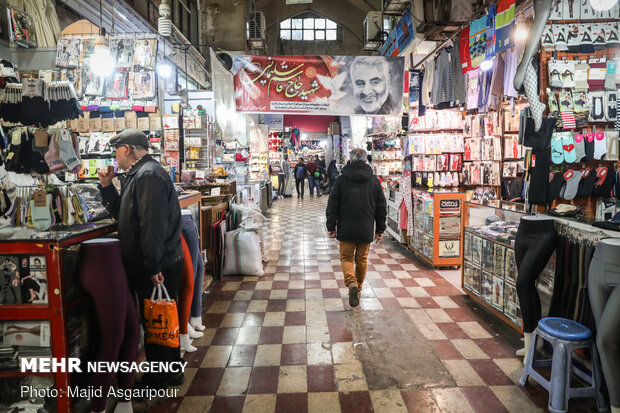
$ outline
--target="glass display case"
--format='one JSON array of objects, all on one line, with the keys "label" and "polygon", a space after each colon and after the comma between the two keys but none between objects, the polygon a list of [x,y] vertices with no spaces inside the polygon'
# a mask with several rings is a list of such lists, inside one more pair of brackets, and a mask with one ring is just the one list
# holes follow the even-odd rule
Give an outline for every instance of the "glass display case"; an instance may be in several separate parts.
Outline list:
[{"label": "glass display case", "polygon": [[[465,203],[464,220],[464,261],[462,269],[462,288],[470,296],[513,328],[522,333],[521,312],[516,290],[517,270],[514,247],[520,217],[527,215],[524,204],[501,201],[472,201]],[[555,267],[555,253],[538,280],[538,288],[544,315],[551,298]]]},{"label": "glass display case", "polygon": [[434,267],[462,266],[462,242],[463,237],[462,216],[463,203],[465,199],[465,193],[445,192],[433,193],[417,189],[413,189],[414,233],[409,242],[409,248]]}]

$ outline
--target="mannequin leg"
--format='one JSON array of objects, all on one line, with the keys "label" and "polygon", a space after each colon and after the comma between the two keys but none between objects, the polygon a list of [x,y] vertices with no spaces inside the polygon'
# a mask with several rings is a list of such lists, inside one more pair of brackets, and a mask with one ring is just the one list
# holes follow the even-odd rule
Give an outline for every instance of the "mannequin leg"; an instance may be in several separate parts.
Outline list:
[{"label": "mannequin leg", "polygon": [[618,317],[620,313],[620,287],[608,283],[613,279],[620,283],[620,276],[617,266],[604,260],[604,254],[600,254],[598,249],[593,258],[589,272],[588,287],[591,306],[596,323],[597,329],[596,343],[600,356],[603,373],[609,391],[612,408],[620,408],[620,321]]},{"label": "mannequin leg", "polygon": [[[101,333],[101,340],[96,358],[97,361],[117,361],[121,359],[121,348],[124,343],[127,347],[123,358],[127,358],[131,362],[136,361],[137,353],[138,330],[136,325],[131,326],[131,311],[129,303],[133,306],[127,284],[127,279],[122,264],[119,241],[86,244],[82,245],[82,265],[80,273],[83,286],[87,292],[93,299]],[[102,412],[105,406],[107,390],[112,384],[114,377],[114,373],[95,373],[92,382],[95,389],[103,389],[103,397],[92,399],[91,408],[93,412]],[[121,378],[125,385],[131,388],[133,379],[133,375]],[[125,326],[125,334],[119,334],[119,326]],[[138,319],[132,307],[134,320]],[[121,379],[119,374],[119,384]]]},{"label": "mannequin leg", "polygon": [[184,258],[184,262],[183,281],[179,298],[178,308],[179,316],[180,344],[185,351],[190,352],[196,351],[196,347],[192,346],[188,330],[190,311],[193,293],[194,276],[191,255],[184,236],[181,235]]},{"label": "mannequin leg", "polygon": [[524,50],[523,56],[516,72],[513,83],[514,87],[517,91],[521,89],[526,73],[527,68],[539,46],[539,42],[552,9],[553,0],[535,0],[534,3],[535,18],[533,23],[530,28]]},{"label": "mannequin leg", "polygon": [[[119,351],[119,361],[136,362],[138,355],[138,351],[140,332],[139,320],[136,305],[129,291],[126,296],[126,308],[125,331],[124,338]],[[134,373],[117,373],[118,389],[128,390],[133,388],[134,378]],[[114,413],[121,413],[130,412],[133,410],[122,410],[123,406],[118,405],[128,404],[131,409],[131,398],[127,400],[119,400]]]},{"label": "mannequin leg", "polygon": [[[530,332],[524,332],[524,347],[516,351],[516,355],[519,356],[524,357],[528,354],[530,345],[531,343],[532,333]],[[524,362],[525,364],[525,360],[524,358]]]},{"label": "mannequin leg", "polygon": [[202,311],[202,290],[204,271],[204,263],[202,257],[198,235],[193,219],[184,217],[182,227],[182,232],[188,246],[193,264],[194,276],[194,285],[190,316],[190,325],[196,330],[201,331],[205,329],[202,323],[201,317]]}]

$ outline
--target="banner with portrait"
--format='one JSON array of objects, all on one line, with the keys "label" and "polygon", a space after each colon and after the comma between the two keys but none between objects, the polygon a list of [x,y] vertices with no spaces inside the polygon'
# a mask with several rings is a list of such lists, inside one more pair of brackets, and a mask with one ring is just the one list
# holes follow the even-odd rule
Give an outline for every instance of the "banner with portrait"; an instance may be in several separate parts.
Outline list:
[{"label": "banner with portrait", "polygon": [[240,112],[261,113],[299,113],[306,114],[399,116],[402,112],[404,71],[404,57],[367,56],[253,56],[234,56],[233,67],[236,109]]}]

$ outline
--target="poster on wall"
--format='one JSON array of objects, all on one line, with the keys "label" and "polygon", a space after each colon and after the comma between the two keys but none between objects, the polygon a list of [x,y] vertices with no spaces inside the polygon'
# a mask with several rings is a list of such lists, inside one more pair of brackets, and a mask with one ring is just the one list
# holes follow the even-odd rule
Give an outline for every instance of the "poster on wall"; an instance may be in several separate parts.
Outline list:
[{"label": "poster on wall", "polygon": [[117,68],[131,68],[133,63],[134,45],[134,39],[113,38],[110,42],[110,53],[114,60]]},{"label": "poster on wall", "polygon": [[240,112],[304,113],[311,114],[400,116],[402,111],[404,72],[404,57],[361,56],[234,56],[233,67],[236,109]]},{"label": "poster on wall", "polygon": [[129,74],[129,72],[125,71],[116,70],[106,79],[105,86],[105,94],[106,98],[111,99],[126,99],[127,97]]},{"label": "poster on wall", "polygon": [[83,87],[84,95],[89,96],[103,96],[105,79],[106,78],[98,76],[87,70],[82,71],[83,79]]},{"label": "poster on wall", "polygon": [[133,72],[133,93],[132,95],[133,99],[151,99],[155,97],[155,71],[143,71],[139,72]]},{"label": "poster on wall", "polygon": [[133,53],[134,59],[134,67],[136,70],[141,69],[150,70],[154,69],[155,65],[155,59],[157,52],[157,39],[139,39],[135,41]]},{"label": "poster on wall", "polygon": [[32,18],[27,14],[16,9],[7,8],[7,14],[9,25],[9,33],[11,42],[13,42],[23,47],[29,48],[30,47],[37,47],[37,42],[33,28],[34,26]]},{"label": "poster on wall", "polygon": [[58,40],[57,47],[56,66],[60,68],[75,68],[79,67],[80,59],[80,50],[81,40],[76,38],[77,39],[66,38],[62,38]]}]

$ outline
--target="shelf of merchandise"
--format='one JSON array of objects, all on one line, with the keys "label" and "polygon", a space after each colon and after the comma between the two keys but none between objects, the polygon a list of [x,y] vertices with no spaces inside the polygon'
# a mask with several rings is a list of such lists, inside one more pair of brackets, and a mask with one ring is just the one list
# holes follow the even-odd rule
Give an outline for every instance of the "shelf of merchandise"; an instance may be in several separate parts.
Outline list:
[{"label": "shelf of merchandise", "polygon": [[[26,320],[49,321],[50,332],[51,357],[60,358],[70,357],[67,314],[73,306],[71,305],[81,297],[71,298],[70,292],[77,280],[72,280],[70,272],[65,266],[66,254],[84,241],[95,238],[105,236],[115,231],[117,225],[111,221],[83,225],[76,229],[74,234],[63,238],[55,238],[54,233],[50,233],[50,239],[18,240],[1,240],[0,244],[4,255],[21,256],[45,256],[47,276],[47,291],[48,303],[39,305],[0,305],[0,321],[17,321]],[[0,371],[0,379],[12,377],[40,376],[53,377],[55,386],[64,396],[56,399],[56,412],[71,412],[73,407],[65,389],[70,385],[70,374],[66,372],[60,372],[45,374],[23,373],[19,371]]]},{"label": "shelf of merchandise", "polygon": [[398,205],[393,201],[387,198],[387,222],[386,229],[387,233],[391,235],[394,239],[400,243],[404,242],[401,234],[400,225],[400,209]]},{"label": "shelf of merchandise", "polygon": [[[409,248],[430,265],[434,267],[460,267],[463,263],[463,227],[462,222],[465,194],[457,192],[445,192],[431,193],[418,189],[413,189],[413,204],[414,234],[409,241]],[[441,225],[445,223],[448,227],[457,226],[456,231],[449,231]]]}]

